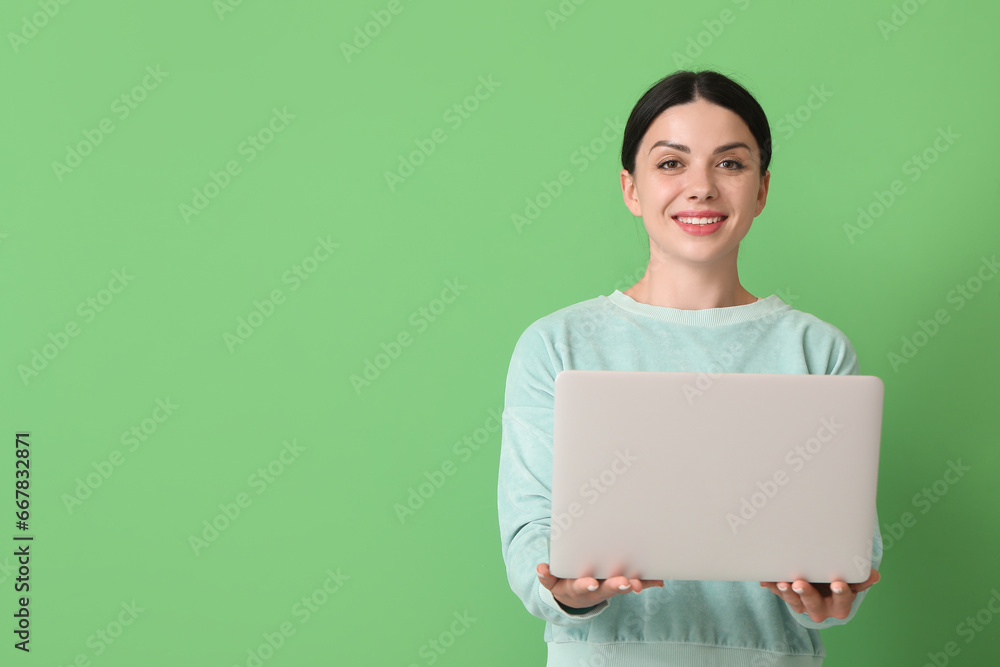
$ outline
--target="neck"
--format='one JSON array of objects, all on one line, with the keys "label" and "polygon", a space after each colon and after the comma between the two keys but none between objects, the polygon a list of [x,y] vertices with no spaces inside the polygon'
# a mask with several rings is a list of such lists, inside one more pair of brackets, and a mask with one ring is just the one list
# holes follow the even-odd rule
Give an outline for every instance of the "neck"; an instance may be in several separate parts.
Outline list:
[{"label": "neck", "polygon": [[726,265],[709,267],[675,262],[671,263],[659,261],[652,255],[646,271],[641,279],[624,293],[637,302],[658,306],[687,310],[697,310],[745,305],[755,302],[756,298],[743,287],[739,280],[734,256]]}]

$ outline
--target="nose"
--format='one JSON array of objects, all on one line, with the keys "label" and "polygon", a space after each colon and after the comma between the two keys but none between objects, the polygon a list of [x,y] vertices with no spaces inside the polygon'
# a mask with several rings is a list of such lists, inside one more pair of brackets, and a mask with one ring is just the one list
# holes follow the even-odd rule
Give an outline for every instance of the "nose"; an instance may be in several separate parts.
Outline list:
[{"label": "nose", "polygon": [[692,168],[688,170],[688,181],[686,186],[688,200],[707,200],[717,197],[717,192],[714,177],[710,166],[702,168]]}]

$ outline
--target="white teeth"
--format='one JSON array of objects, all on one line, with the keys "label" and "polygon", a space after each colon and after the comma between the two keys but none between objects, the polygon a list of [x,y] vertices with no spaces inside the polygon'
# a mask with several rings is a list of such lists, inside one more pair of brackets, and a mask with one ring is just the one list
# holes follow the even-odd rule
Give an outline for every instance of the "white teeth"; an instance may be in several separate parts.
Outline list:
[{"label": "white teeth", "polygon": [[687,224],[702,225],[715,223],[724,219],[723,215],[718,217],[706,218],[699,218],[677,217],[676,219]]}]

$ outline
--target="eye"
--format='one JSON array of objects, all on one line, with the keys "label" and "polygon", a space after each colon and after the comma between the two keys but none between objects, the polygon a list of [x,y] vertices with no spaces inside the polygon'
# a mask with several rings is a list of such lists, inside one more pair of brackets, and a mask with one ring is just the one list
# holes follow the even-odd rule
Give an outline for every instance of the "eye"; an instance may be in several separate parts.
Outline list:
[{"label": "eye", "polygon": [[675,159],[668,159],[658,165],[659,168],[664,168],[665,166],[670,169],[675,169],[680,165],[679,161]]},{"label": "eye", "polygon": [[724,167],[728,170],[735,170],[733,171],[744,169],[745,165],[738,161],[733,159],[726,159],[719,164],[726,165],[731,165]]}]

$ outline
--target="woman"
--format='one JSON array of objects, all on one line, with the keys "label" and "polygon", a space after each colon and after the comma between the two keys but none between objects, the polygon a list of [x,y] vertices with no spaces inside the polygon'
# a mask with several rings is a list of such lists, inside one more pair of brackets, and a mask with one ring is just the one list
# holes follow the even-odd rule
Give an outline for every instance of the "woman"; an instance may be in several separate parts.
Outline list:
[{"label": "woman", "polygon": [[498,503],[503,555],[511,585],[531,613],[547,621],[548,665],[820,665],[825,652],[817,629],[846,623],[855,613],[867,589],[877,581],[882,548],[876,520],[871,577],[862,584],[790,582],[653,581],[616,577],[601,581],[592,578],[558,579],[550,574],[547,563],[551,516],[552,414],[555,375],[563,369],[586,369],[699,372],[722,370],[726,372],[856,374],[859,368],[852,344],[836,327],[790,307],[775,295],[759,299],[741,285],[737,269],[738,246],[765,205],[769,185],[770,133],[766,116],[757,101],[739,84],[716,72],[681,72],[665,77],[642,96],[629,117],[623,136],[621,184],[625,204],[634,215],[641,216],[649,238],[650,257],[646,273],[633,287],[566,307],[531,324],[518,340],[508,369],[499,475]]}]

